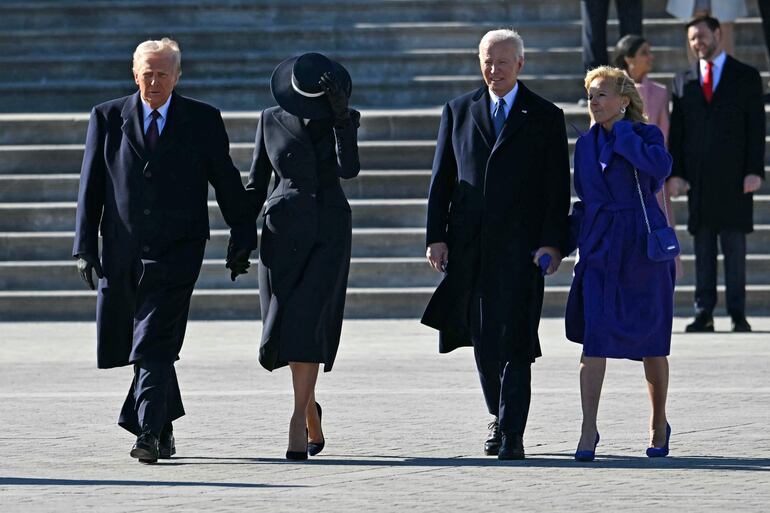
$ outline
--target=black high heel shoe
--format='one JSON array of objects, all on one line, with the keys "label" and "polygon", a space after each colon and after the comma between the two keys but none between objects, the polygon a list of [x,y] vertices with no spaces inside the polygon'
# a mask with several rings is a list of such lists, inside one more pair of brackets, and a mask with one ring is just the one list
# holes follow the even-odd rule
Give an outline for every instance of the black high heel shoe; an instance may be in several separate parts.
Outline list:
[{"label": "black high heel shoe", "polygon": [[[308,451],[307,447],[305,451],[293,451],[287,450],[285,456],[287,460],[298,461],[303,461],[308,459]],[[307,438],[307,429],[306,431],[306,440]]]},{"label": "black high heel shoe", "polygon": [[[308,442],[308,447],[307,451],[310,456],[315,456],[323,450],[325,446],[325,436],[321,442],[317,443],[313,442]],[[315,402],[315,404],[319,417],[319,424],[321,423],[322,415],[322,409],[319,403]]]}]

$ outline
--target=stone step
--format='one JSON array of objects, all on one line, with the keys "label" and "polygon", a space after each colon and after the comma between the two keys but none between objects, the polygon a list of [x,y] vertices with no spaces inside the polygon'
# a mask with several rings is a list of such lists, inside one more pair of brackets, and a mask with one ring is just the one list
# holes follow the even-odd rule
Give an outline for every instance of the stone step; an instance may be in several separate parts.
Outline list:
[{"label": "stone step", "polygon": [[[432,21],[452,20],[471,21],[495,19],[503,24],[514,23],[520,19],[580,19],[580,8],[576,3],[559,0],[407,0],[253,0],[248,2],[227,0],[210,0],[204,3],[192,0],[155,2],[145,0],[133,1],[97,1],[49,0],[45,1],[5,1],[0,6],[0,29],[82,29],[91,30],[95,27],[135,28],[153,23],[173,29],[181,25],[204,25],[213,24],[232,27],[248,27],[257,30],[276,25],[310,21],[316,24],[350,25],[367,22]],[[665,17],[665,0],[645,0],[644,13],[646,17]]]},{"label": "stone step", "polygon": [[[63,114],[59,113],[22,113],[16,114],[0,113],[0,145],[83,144],[85,140],[88,120],[88,113]],[[359,141],[385,141],[389,140],[404,141],[414,140],[423,141],[435,141],[439,126],[442,107],[390,109],[362,109],[361,127],[358,132]],[[260,111],[226,111],[222,114],[231,143],[249,143],[253,142]],[[589,116],[587,108],[578,106],[575,102],[556,104],[564,110],[569,138],[578,136],[576,130],[585,131],[589,128]],[[770,135],[770,104],[765,108],[766,130]]]},{"label": "stone step", "polygon": [[[425,252],[425,238],[424,227],[414,228],[353,228],[352,256],[364,258],[423,257]],[[70,258],[74,234],[71,230],[57,232],[0,232],[0,261],[63,260]],[[753,233],[747,237],[747,254],[766,254],[770,245],[770,224],[757,224]],[[229,232],[222,230],[212,230],[211,240],[207,245],[205,258],[214,259],[224,259]],[[692,237],[688,234],[684,225],[678,224],[676,230],[684,256],[693,253]]]},{"label": "stone step", "polygon": [[[33,203],[0,203],[0,232],[57,231],[72,229],[74,225],[76,209],[76,202],[37,202]],[[412,199],[353,199],[349,200],[352,208],[353,218],[353,226],[359,228],[407,228],[424,226],[427,213],[427,200],[422,198]],[[770,195],[756,195],[754,199],[754,222],[758,224],[770,224]],[[211,229],[227,229],[226,225],[216,202],[210,200],[208,211]],[[676,219],[681,222],[687,217],[686,198],[676,198],[673,203]]]},{"label": "stone step", "polygon": [[[356,179],[341,182],[348,199],[376,199],[380,198],[397,199],[425,198],[429,187],[431,170],[394,170],[362,171]],[[60,202],[75,201],[77,197],[79,178],[77,174],[39,174],[35,175],[0,175],[0,202],[7,204],[22,202]],[[770,195],[770,180],[764,180],[758,195]],[[214,200],[214,190],[209,188],[209,200]],[[675,199],[675,208],[682,210],[677,204],[685,198]],[[244,172],[241,176],[245,183],[247,176]],[[770,167],[764,171],[770,176]]]},{"label": "stone step", "polygon": [[[378,77],[434,75],[475,74],[479,72],[478,52],[474,47],[445,49],[342,51],[332,52],[328,55],[345,65],[356,83],[357,77]],[[85,77],[98,81],[110,80],[131,82],[131,67],[124,54],[111,54],[96,55],[45,55],[0,57],[0,67],[7,70],[3,77],[5,83],[23,82],[45,84],[49,82],[80,81]],[[270,76],[276,65],[286,58],[286,51],[279,51],[230,53],[226,52],[186,53],[183,62],[184,78],[202,79],[243,78],[256,79]],[[525,69],[527,74],[570,74],[581,68],[581,47],[553,48],[535,48],[527,47]],[[688,66],[687,55],[683,45],[654,47],[655,71],[674,73]],[[740,48],[735,57],[761,70],[767,66],[765,45],[753,45]]]},{"label": "stone step", "polygon": [[[142,28],[107,25],[95,25],[87,30],[63,27],[40,29],[8,29],[0,32],[0,55],[97,55],[105,53],[124,54],[128,65],[136,45],[143,40],[170,35],[178,41],[184,56],[185,52],[227,51],[236,54],[274,50],[288,56],[306,51],[320,51],[326,53],[343,50],[405,50],[433,48],[456,48],[475,49],[482,35],[488,30],[510,24],[523,36],[525,47],[581,47],[581,23],[579,18],[563,19],[522,18],[508,23],[487,15],[479,19],[444,19],[426,22],[402,18],[396,22],[378,21],[347,24],[303,23],[272,24],[259,27],[250,25],[230,26],[214,22],[199,24],[180,24],[170,27],[155,22]],[[684,24],[675,18],[648,18],[644,20],[644,34],[653,46],[684,46]],[[760,17],[738,19],[735,26],[736,46],[763,45]],[[619,38],[618,22],[611,19],[608,24],[608,41],[615,41]],[[575,66],[583,68],[579,61]]]},{"label": "stone step", "polygon": [[[76,112],[89,111],[93,105],[118,97],[135,93],[135,85],[131,80],[109,81],[86,80],[74,81],[50,81],[44,84],[24,82],[0,83],[0,112]],[[478,73],[465,75],[459,74],[377,78],[369,76],[355,81],[350,104],[356,108],[399,107],[431,107],[478,88],[483,83]],[[179,93],[204,101],[225,110],[251,110],[263,108],[274,104],[269,91],[268,76],[257,79],[183,79],[177,88]],[[584,73],[535,75],[523,73],[520,78],[529,88],[553,102],[575,102],[586,95],[582,85]],[[650,77],[670,87],[674,73],[651,73]],[[767,81],[770,74],[762,71],[763,80]]]},{"label": "stone step", "polygon": [[[79,172],[84,148],[84,144],[42,144],[40,145],[0,145],[0,174],[73,174]],[[369,170],[409,169],[431,169],[435,150],[435,140],[398,140],[384,141],[359,141],[359,154],[362,168]],[[251,164],[253,153],[253,143],[230,143],[230,154],[236,167],[242,170],[248,170]],[[770,136],[766,136],[765,163],[770,166]],[[576,138],[569,137],[570,162],[573,161],[572,153]]]},{"label": "stone step", "polygon": [[[0,291],[0,321],[92,321],[95,317],[95,293],[88,291],[52,291],[38,292],[16,291]],[[392,288],[351,288],[347,292],[345,317],[350,319],[361,318],[413,318],[417,322],[434,291],[434,287]],[[197,289],[193,295],[190,316],[192,320],[213,319],[259,319],[259,295],[256,289],[239,289],[225,290]],[[542,311],[543,317],[562,317],[564,313],[569,286],[547,286]],[[770,308],[770,285],[747,285],[747,315],[765,315]],[[681,286],[675,290],[675,316],[691,316],[694,286]],[[724,303],[724,287],[719,286],[718,312]]]},{"label": "stone step", "polygon": [[[430,177],[430,170],[381,170],[379,171],[362,171],[355,180],[342,180],[342,185],[349,199],[383,198],[396,199],[403,199],[423,197],[427,194]],[[78,192],[79,174],[67,174],[7,175],[0,175],[0,201],[5,203],[22,202],[63,202],[76,200]],[[214,201],[214,190],[209,188],[209,199]],[[245,172],[241,174],[244,183],[248,180]]]},{"label": "stone step", "polygon": [[[422,257],[407,258],[352,258],[348,286],[381,288],[394,287],[436,287],[442,276],[433,270]],[[0,290],[11,291],[27,291],[80,290],[85,287],[76,270],[74,259],[51,261],[12,261],[0,262]],[[241,289],[258,287],[256,275],[257,257],[255,253],[252,257],[252,267],[246,276],[240,276],[234,284],[229,278],[229,272],[224,266],[224,260],[205,260],[196,287],[200,289]],[[747,255],[747,282],[756,285],[770,285],[770,254]],[[570,286],[575,258],[570,257],[565,259],[557,273],[546,278],[548,286]],[[684,275],[678,285],[694,285],[695,278],[694,255],[682,255]],[[720,270],[719,284],[724,284],[723,274]],[[720,255],[720,269],[723,259]]]}]

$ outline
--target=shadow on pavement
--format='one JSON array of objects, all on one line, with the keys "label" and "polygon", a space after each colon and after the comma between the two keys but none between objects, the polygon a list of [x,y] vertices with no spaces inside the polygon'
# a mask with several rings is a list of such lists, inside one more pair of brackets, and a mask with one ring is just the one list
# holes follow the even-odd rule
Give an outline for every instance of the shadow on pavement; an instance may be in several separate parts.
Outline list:
[{"label": "shadow on pavement", "polygon": [[603,468],[634,469],[649,469],[653,468],[670,469],[721,470],[770,472],[770,458],[710,457],[687,457],[649,458],[645,456],[597,455],[596,462],[584,463],[575,462],[571,454],[557,453],[536,453],[521,461],[500,461],[493,457],[481,458],[449,457],[445,458],[376,456],[367,458],[338,455],[321,456],[299,463],[286,460],[282,458],[234,458],[196,457],[174,458],[163,465],[201,465],[258,464],[301,464],[339,466],[406,467],[493,467],[503,465],[542,468],[576,468],[593,466]]},{"label": "shadow on pavement", "polygon": [[160,481],[138,480],[59,479],[51,478],[38,478],[4,477],[0,477],[0,486],[129,486],[200,487],[235,488],[279,488],[300,487],[302,486],[282,485],[270,485],[255,483],[214,482],[194,481]]}]

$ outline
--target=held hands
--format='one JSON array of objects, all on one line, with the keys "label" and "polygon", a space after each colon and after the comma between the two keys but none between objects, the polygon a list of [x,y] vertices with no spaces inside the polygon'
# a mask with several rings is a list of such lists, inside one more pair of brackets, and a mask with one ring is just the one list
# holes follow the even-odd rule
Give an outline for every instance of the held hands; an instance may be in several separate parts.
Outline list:
[{"label": "held hands", "polygon": [[670,197],[676,197],[687,193],[690,188],[690,184],[685,180],[679,177],[672,177],[667,180],[666,184],[666,188],[668,193]]},{"label": "held hands", "polygon": [[428,245],[426,252],[426,256],[430,265],[438,272],[446,272],[446,266],[448,262],[448,253],[449,253],[447,244],[443,242],[438,242]]},{"label": "held hands", "polygon": [[228,252],[226,262],[226,268],[231,270],[231,281],[235,281],[237,276],[248,272],[247,270],[250,266],[249,258],[252,250],[246,249],[236,249],[231,240],[228,245]]},{"label": "held hands", "polygon": [[547,254],[551,257],[550,262],[544,273],[550,275],[556,272],[560,265],[562,257],[560,252],[556,247],[545,246],[538,249],[535,253],[533,259],[533,264],[539,267],[539,260],[541,256]]},{"label": "held hands", "polygon": [[762,183],[762,179],[759,175],[749,174],[745,176],[743,183],[743,192],[746,194],[752,193],[756,191],[760,188]]},{"label": "held hands", "polygon": [[93,280],[92,270],[96,272],[97,277],[100,279],[104,277],[103,270],[98,257],[92,255],[82,254],[78,254],[77,268],[81,278],[91,291],[97,289]]},{"label": "held hands", "polygon": [[325,93],[332,111],[334,120],[338,123],[343,122],[349,119],[348,98],[340,83],[334,77],[330,72],[326,72],[322,76],[319,82]]}]

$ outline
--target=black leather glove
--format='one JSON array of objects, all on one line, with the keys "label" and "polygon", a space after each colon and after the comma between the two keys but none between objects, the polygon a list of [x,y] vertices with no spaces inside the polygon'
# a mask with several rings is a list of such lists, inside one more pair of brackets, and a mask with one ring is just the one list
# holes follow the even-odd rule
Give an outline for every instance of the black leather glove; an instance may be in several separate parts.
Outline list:
[{"label": "black leather glove", "polygon": [[237,276],[241,274],[247,274],[247,270],[250,266],[249,258],[252,250],[246,249],[236,249],[231,240],[228,245],[228,252],[226,264],[226,268],[231,270],[231,280],[235,281]]},{"label": "black leather glove", "polygon": [[104,275],[103,270],[100,263],[99,258],[92,255],[84,254],[78,254],[77,267],[81,278],[91,290],[97,289],[93,280],[92,270],[96,272],[97,277],[101,279]]},{"label": "black leather glove", "polygon": [[347,122],[350,118],[350,113],[348,107],[348,98],[346,93],[339,82],[330,72],[326,72],[322,76],[319,82],[325,93],[332,111],[334,120],[336,124]]}]

